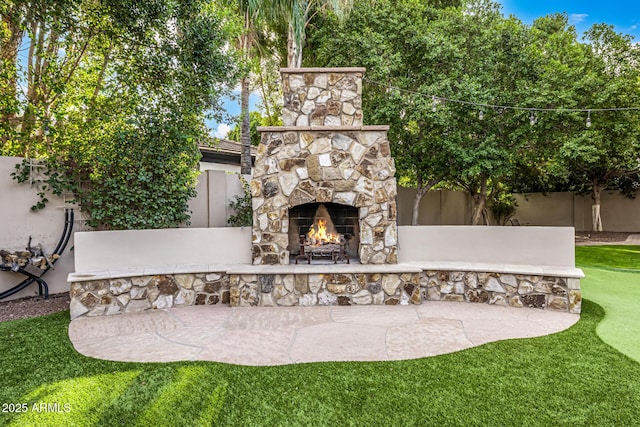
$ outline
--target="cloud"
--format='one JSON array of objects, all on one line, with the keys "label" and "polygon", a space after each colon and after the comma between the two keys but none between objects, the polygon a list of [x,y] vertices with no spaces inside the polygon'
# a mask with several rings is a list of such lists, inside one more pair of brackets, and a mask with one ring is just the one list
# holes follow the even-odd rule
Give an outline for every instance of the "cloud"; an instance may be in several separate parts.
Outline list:
[{"label": "cloud", "polygon": [[569,17],[569,24],[577,24],[585,20],[589,15],[587,14],[570,14]]},{"label": "cloud", "polygon": [[230,125],[224,123],[220,123],[214,131],[212,128],[212,134],[214,137],[221,138],[225,139],[231,129]]}]

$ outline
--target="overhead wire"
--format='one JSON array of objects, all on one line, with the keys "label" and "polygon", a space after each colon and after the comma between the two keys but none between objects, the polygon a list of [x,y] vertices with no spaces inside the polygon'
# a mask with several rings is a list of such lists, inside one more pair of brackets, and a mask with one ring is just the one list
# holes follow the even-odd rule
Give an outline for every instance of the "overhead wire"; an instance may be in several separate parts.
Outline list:
[{"label": "overhead wire", "polygon": [[439,95],[429,94],[386,84],[364,77],[363,78],[364,81],[395,91],[408,93],[433,99],[432,110],[436,111],[438,102],[456,103],[462,105],[467,105],[481,108],[485,108],[497,110],[510,110],[534,112],[585,112],[589,114],[593,112],[618,111],[640,111],[640,106],[624,107],[598,108],[589,107],[581,108],[568,108],[558,107],[554,108],[534,107],[527,107],[508,105],[503,105],[461,100]]}]

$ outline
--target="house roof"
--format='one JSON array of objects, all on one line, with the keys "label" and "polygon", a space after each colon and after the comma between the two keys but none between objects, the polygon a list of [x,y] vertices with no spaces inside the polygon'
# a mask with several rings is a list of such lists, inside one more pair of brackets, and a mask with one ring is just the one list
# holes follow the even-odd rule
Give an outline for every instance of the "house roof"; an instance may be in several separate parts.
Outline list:
[{"label": "house roof", "polygon": [[[235,164],[240,165],[240,157],[242,149],[242,144],[238,142],[224,139],[211,138],[204,144],[199,144],[199,148],[202,155],[202,161],[206,162],[228,164]],[[251,151],[252,163],[254,162],[257,151],[257,147],[251,145]]]}]

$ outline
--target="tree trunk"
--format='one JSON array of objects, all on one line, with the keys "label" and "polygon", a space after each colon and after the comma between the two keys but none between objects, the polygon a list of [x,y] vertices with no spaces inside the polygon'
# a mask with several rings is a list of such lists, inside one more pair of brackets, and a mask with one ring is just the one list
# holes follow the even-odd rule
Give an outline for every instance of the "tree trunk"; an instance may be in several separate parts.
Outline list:
[{"label": "tree trunk", "polygon": [[412,226],[416,226],[419,225],[419,209],[422,198],[428,193],[433,186],[440,182],[440,179],[435,179],[429,180],[427,184],[424,186],[421,177],[418,177],[417,182],[417,192],[413,202],[412,221]]},{"label": "tree trunk", "polygon": [[486,196],[479,193],[472,195],[473,205],[472,225],[481,225],[481,219],[484,217],[483,212],[485,208],[486,202]]},{"label": "tree trunk", "polygon": [[485,224],[489,226],[488,218],[486,214],[487,186],[487,177],[483,175],[480,178],[480,190],[478,193],[472,194],[473,208],[472,221],[472,225],[481,225],[481,219],[484,219]]},{"label": "tree trunk", "polygon": [[418,224],[419,212],[419,208],[421,201],[423,197],[427,192],[425,188],[418,188],[413,204],[412,221],[412,226],[420,225]]},{"label": "tree trunk", "polygon": [[603,186],[599,184],[598,180],[594,179],[592,183],[592,195],[594,202],[592,206],[592,231],[597,232],[602,232],[603,228],[602,223],[600,211],[601,205],[601,193]]},{"label": "tree trunk", "polygon": [[[0,95],[6,100],[11,100],[11,105],[16,98],[17,94],[17,62],[18,52],[23,36],[23,31],[20,27],[20,22],[14,14],[18,13],[14,10],[10,10],[7,14],[2,17],[2,25],[8,30],[8,36],[0,45],[0,63],[4,69],[3,72],[4,84],[0,86]],[[10,105],[9,108],[0,110],[0,120],[6,123],[14,124],[15,120],[15,113]],[[0,139],[3,144],[8,139],[3,136]]]},{"label": "tree trunk", "polygon": [[251,175],[251,149],[250,126],[249,103],[250,88],[249,87],[249,78],[246,77],[241,80],[241,111],[242,121],[240,137],[242,147],[241,158],[241,174],[246,175]]},{"label": "tree trunk", "polygon": [[302,56],[301,46],[299,46],[295,38],[293,26],[290,23],[288,27],[287,54],[288,52],[287,60],[287,64],[289,68],[301,68]]}]

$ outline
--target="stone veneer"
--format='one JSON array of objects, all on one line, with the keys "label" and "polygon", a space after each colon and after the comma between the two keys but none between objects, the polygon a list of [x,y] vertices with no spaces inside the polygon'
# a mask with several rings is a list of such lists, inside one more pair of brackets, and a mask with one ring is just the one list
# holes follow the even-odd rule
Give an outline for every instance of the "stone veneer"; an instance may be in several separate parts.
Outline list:
[{"label": "stone veneer", "polygon": [[360,221],[359,256],[361,264],[393,264],[397,262],[397,220],[395,167],[387,137],[388,126],[362,126],[361,96],[363,68],[345,69],[281,69],[284,85],[284,127],[262,127],[258,129],[262,134],[251,185],[253,201],[253,237],[252,258],[254,264],[289,264],[288,243],[289,209],[300,204],[329,202],[352,206],[358,209]]},{"label": "stone veneer", "polygon": [[532,307],[580,314],[582,298],[579,279],[545,276],[479,272],[449,271],[426,271],[421,274],[420,282],[423,300],[469,302],[484,303],[515,307]]},{"label": "stone veneer", "polygon": [[99,316],[183,306],[226,304],[234,307],[255,306],[372,305],[397,305],[420,304],[428,300],[479,303],[516,307],[531,307],[580,314],[582,301],[579,278],[570,278],[496,273],[434,270],[430,271],[398,273],[295,273],[266,274],[202,273],[176,274],[107,279],[72,283],[70,291],[71,300],[70,309],[72,319],[82,316]]},{"label": "stone veneer", "polygon": [[226,304],[230,304],[229,277],[223,272],[218,273],[195,273],[129,277],[79,282],[72,283],[70,289],[71,304],[70,302],[71,319],[84,315],[90,316],[111,315],[126,312],[139,312],[151,309],[159,309],[184,306]]},{"label": "stone veneer", "polygon": [[314,126],[359,126],[363,125],[362,102],[362,78],[366,68],[309,68],[303,69],[285,68],[281,70],[283,89],[283,126],[297,126],[301,127]]},{"label": "stone veneer", "polygon": [[281,274],[231,275],[231,306],[302,306],[325,305],[392,305],[421,304],[419,273],[365,273],[304,274]]},{"label": "stone veneer", "polygon": [[[283,69],[284,101],[284,126],[259,128],[262,134],[251,185],[253,200],[252,261],[255,266],[234,263],[217,267],[206,273],[167,274],[80,281],[71,283],[71,317],[106,315],[192,305],[227,304],[234,306],[308,306],[312,305],[417,304],[429,300],[472,302],[519,307],[533,307],[580,314],[581,304],[580,280],[573,278],[472,271],[426,270],[411,264],[397,264],[397,220],[395,168],[387,136],[388,126],[362,126],[361,100],[363,68],[346,69]],[[333,265],[293,266],[260,266],[264,264],[289,264],[289,209],[302,204],[327,202],[351,206],[358,208],[359,226],[359,255],[361,264],[387,264],[367,267],[355,263],[338,272]]]}]

